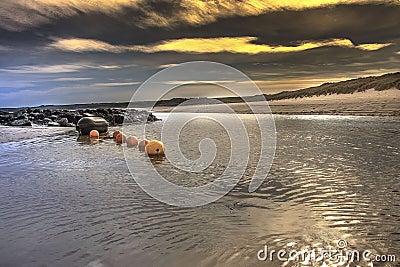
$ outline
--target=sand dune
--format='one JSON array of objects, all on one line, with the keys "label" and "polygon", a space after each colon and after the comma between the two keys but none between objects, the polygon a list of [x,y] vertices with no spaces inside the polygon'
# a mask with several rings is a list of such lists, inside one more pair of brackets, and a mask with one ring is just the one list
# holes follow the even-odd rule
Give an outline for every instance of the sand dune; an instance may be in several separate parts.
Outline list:
[{"label": "sand dune", "polygon": [[351,94],[339,94],[316,96],[304,98],[270,101],[269,104],[273,112],[278,113],[304,113],[324,113],[362,115],[400,115],[400,90],[396,89],[392,89],[383,91],[376,91],[371,89],[363,92],[358,92]]}]

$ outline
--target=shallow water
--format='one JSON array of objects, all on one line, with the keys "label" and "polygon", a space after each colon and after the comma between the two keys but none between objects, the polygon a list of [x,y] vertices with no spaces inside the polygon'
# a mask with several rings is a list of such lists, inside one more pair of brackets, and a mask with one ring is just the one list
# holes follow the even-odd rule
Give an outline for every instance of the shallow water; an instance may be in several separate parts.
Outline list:
[{"label": "shallow water", "polygon": [[[385,254],[400,256],[400,186],[399,182],[400,120],[393,118],[335,116],[276,116],[277,142],[276,156],[269,175],[261,187],[254,193],[248,193],[248,185],[257,162],[258,135],[250,131],[257,126],[251,116],[242,115],[251,136],[250,140],[253,153],[243,179],[228,195],[211,204],[195,208],[179,208],[160,203],[149,196],[137,185],[129,172],[124,159],[123,148],[110,140],[94,143],[84,140],[78,141],[73,133],[0,144],[0,266],[189,266],[300,266],[297,261],[259,261],[256,253],[266,245],[273,250],[335,247],[339,239],[347,240],[348,248],[361,250],[370,249],[374,255]],[[204,184],[212,180],[222,172],[227,163],[230,149],[226,134],[210,121],[202,120],[195,123],[182,132],[182,146],[188,158],[199,157],[198,141],[206,135],[216,141],[218,149],[217,158],[210,168],[199,174],[187,174],[173,168],[166,159],[153,160],[156,169],[168,176],[174,183],[192,186]],[[148,138],[159,137],[161,121],[149,125]],[[140,151],[132,149],[133,156],[146,158]],[[146,175],[146,170],[138,169],[136,175]],[[388,262],[379,266],[397,266]],[[323,262],[310,262],[319,267]],[[360,266],[366,266],[366,262],[361,260]],[[327,259],[324,264],[333,265]]]}]

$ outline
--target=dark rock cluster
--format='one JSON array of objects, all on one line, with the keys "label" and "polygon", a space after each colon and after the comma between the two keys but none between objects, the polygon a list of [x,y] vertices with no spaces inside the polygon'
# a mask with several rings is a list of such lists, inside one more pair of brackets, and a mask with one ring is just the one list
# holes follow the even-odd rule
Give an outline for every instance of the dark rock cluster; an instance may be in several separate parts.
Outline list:
[{"label": "dark rock cluster", "polygon": [[146,121],[150,122],[158,120],[152,113],[144,110],[140,111],[130,109],[126,115],[125,113],[126,109],[115,109],[111,108],[105,109],[101,108],[95,109],[73,110],[65,110],[37,109],[25,108],[27,109],[22,109],[15,112],[6,112],[0,111],[0,125],[15,126],[28,126],[37,125],[50,126],[71,127],[75,127],[76,123],[83,117],[92,117],[90,116],[102,117],[109,122],[111,126],[121,125],[124,121],[130,123],[137,123]]}]

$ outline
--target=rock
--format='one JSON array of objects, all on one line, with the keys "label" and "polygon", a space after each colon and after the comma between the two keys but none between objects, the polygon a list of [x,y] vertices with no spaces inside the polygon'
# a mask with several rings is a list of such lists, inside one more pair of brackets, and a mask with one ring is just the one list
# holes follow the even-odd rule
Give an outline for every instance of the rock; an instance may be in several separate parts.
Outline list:
[{"label": "rock", "polygon": [[74,120],[71,120],[72,123],[77,124],[78,121],[82,118],[84,117],[81,115],[76,115]]},{"label": "rock", "polygon": [[160,120],[160,119],[157,118],[153,113],[149,113],[148,118],[147,116],[147,121],[150,122],[152,122]]},{"label": "rock", "polygon": [[114,123],[117,124],[123,124],[124,118],[124,116],[119,114],[115,114],[113,115]]},{"label": "rock", "polygon": [[108,114],[109,112],[108,111],[104,109],[99,108],[97,109],[96,110],[97,115],[103,114],[103,116],[109,115]]},{"label": "rock", "polygon": [[18,120],[14,120],[9,124],[12,126],[32,126],[31,120],[30,122],[28,119],[16,119]]},{"label": "rock", "polygon": [[47,117],[51,116],[52,114],[51,110],[47,109],[45,110],[43,110],[43,114]]},{"label": "rock", "polygon": [[62,118],[57,121],[57,122],[60,126],[65,127],[67,127],[68,123],[69,123],[67,118]]},{"label": "rock", "polygon": [[152,122],[158,120],[152,113],[144,110],[140,111],[132,109],[126,114],[126,109],[116,108],[110,108],[106,109],[102,108],[79,110],[54,110],[46,109],[42,110],[37,108],[33,109],[25,108],[12,113],[6,112],[0,112],[0,125],[11,125],[11,123],[18,125],[31,125],[33,124],[55,126],[74,127],[81,118],[85,116],[94,117],[102,117],[112,126],[121,125],[125,122],[129,123]]},{"label": "rock", "polygon": [[32,114],[36,120],[41,120],[45,119],[45,115],[42,113],[32,113]]},{"label": "rock", "polygon": [[78,115],[77,114],[72,112],[67,112],[69,113],[65,113],[61,116],[67,118],[68,122],[76,124],[77,122],[78,121],[79,121],[80,117],[78,120],[77,118]]},{"label": "rock", "polygon": [[47,126],[54,127],[58,127],[61,125],[59,123],[50,121],[47,125]]},{"label": "rock", "polygon": [[6,115],[0,115],[0,124],[8,124],[12,119],[12,115],[8,114]]},{"label": "rock", "polygon": [[28,119],[28,115],[25,113],[19,113],[17,117],[14,119],[19,120],[27,120]]}]

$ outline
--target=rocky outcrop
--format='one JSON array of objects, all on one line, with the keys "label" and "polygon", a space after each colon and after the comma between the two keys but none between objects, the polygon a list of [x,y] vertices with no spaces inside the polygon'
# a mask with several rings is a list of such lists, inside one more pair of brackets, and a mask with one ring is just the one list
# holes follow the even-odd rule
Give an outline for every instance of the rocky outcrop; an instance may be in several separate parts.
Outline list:
[{"label": "rocky outcrop", "polygon": [[147,111],[131,110],[125,115],[126,109],[104,109],[100,108],[96,109],[72,110],[67,110],[35,109],[27,108],[11,113],[0,111],[0,125],[15,126],[30,126],[34,125],[70,127],[75,127],[76,123],[83,117],[92,116],[101,117],[108,121],[111,126],[121,125],[124,121],[129,123],[152,122],[158,120],[152,113]]},{"label": "rocky outcrop", "polygon": [[31,120],[30,122],[28,119],[17,119],[10,122],[11,127],[12,126],[32,126]]}]

